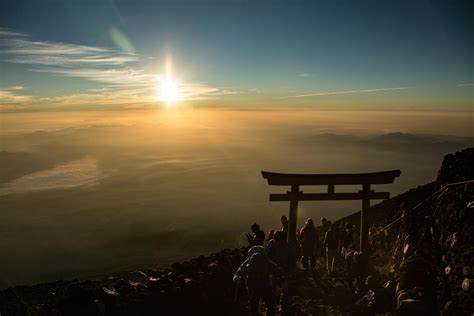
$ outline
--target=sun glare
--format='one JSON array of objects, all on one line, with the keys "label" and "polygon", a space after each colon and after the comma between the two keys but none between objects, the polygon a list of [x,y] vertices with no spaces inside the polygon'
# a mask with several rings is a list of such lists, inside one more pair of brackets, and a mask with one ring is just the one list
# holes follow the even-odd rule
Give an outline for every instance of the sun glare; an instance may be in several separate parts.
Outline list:
[{"label": "sun glare", "polygon": [[172,104],[177,102],[181,100],[181,95],[178,83],[173,79],[170,73],[165,74],[167,75],[157,77],[158,100],[159,100],[168,104]]}]

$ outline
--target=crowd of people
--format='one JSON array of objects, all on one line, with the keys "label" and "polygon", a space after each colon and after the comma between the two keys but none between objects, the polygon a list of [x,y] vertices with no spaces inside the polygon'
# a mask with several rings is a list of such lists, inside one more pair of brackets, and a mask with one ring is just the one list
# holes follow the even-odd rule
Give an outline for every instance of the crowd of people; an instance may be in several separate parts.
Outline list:
[{"label": "crowd of people", "polygon": [[264,232],[256,222],[250,226],[252,233],[247,233],[246,237],[250,247],[247,260],[239,267],[234,276],[234,283],[241,284],[244,280],[249,298],[249,309],[251,315],[258,315],[259,301],[264,300],[267,307],[267,316],[275,313],[277,305],[284,303],[288,286],[287,277],[294,267],[292,258],[300,259],[303,269],[311,273],[315,268],[317,256],[325,259],[328,276],[335,276],[337,265],[349,272],[352,277],[360,283],[365,282],[363,271],[364,266],[359,249],[359,235],[353,224],[349,222],[340,225],[336,225],[324,218],[321,219],[321,226],[316,228],[312,219],[307,219],[303,227],[296,231],[296,249],[292,249],[288,244],[289,222],[286,216],[281,216],[281,228],[277,230],[270,230],[266,236]]}]

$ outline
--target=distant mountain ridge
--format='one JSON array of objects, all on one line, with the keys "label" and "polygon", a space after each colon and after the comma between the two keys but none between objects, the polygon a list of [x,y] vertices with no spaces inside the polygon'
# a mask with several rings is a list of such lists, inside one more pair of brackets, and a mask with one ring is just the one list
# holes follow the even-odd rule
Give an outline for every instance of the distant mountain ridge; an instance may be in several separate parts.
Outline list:
[{"label": "distant mountain ridge", "polygon": [[433,135],[417,134],[398,132],[393,132],[378,135],[360,136],[344,134],[324,133],[307,138],[307,141],[315,141],[317,142],[324,141],[336,143],[346,143],[352,146],[359,145],[370,146],[387,147],[394,146],[398,149],[399,146],[407,146],[411,148],[422,146],[430,148],[440,148],[462,146],[470,146],[474,145],[474,138],[470,137],[465,137],[442,135]]}]

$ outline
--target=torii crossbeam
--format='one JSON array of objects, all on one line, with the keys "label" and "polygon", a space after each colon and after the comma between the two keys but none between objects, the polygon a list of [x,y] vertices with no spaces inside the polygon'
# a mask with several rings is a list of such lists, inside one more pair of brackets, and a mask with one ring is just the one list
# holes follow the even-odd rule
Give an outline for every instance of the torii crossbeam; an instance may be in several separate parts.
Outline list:
[{"label": "torii crossbeam", "polygon": [[[375,192],[371,189],[371,185],[393,183],[396,177],[400,176],[401,170],[391,170],[382,172],[354,174],[289,174],[261,171],[263,178],[267,180],[269,185],[290,186],[292,189],[284,194],[270,194],[269,201],[290,201],[288,236],[288,242],[294,250],[296,247],[296,238],[297,210],[299,201],[316,201],[339,200],[362,200],[362,205],[360,227],[360,252],[367,253],[368,247],[368,228],[365,222],[366,213],[370,207],[370,200],[381,199],[387,199],[391,196],[389,192]],[[321,185],[329,187],[327,193],[304,193],[298,189],[303,185]],[[362,190],[352,193],[335,193],[335,185],[362,185]]]}]

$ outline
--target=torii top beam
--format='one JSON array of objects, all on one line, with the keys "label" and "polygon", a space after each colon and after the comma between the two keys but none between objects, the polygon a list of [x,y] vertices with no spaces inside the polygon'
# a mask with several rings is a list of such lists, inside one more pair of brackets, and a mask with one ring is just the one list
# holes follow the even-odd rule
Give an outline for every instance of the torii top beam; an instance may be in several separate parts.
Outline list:
[{"label": "torii top beam", "polygon": [[290,174],[261,171],[263,178],[267,180],[269,185],[282,185],[280,186],[289,185],[346,185],[369,184],[386,184],[393,183],[396,177],[400,177],[401,171],[399,170],[391,170],[389,171],[370,173],[346,174]]}]

